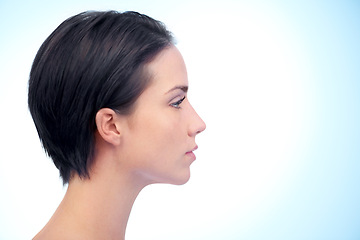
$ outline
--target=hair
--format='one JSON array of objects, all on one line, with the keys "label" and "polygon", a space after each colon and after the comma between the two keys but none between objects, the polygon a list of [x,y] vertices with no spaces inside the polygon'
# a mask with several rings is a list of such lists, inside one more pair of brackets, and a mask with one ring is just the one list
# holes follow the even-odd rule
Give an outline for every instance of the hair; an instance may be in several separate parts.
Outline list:
[{"label": "hair", "polygon": [[94,152],[96,124],[95,119],[96,113],[103,108],[110,108],[120,114],[129,114],[132,110],[136,100],[149,84],[150,74],[146,72],[146,63],[150,62],[159,52],[168,47],[173,43],[172,35],[162,23],[147,16],[136,12],[124,12],[108,11],[104,12],[93,11],[81,13],[69,18],[59,25],[45,41],[40,48],[34,60],[30,74],[28,90],[28,105],[41,142],[45,151],[52,159],[59,172],[64,184],[68,183],[73,173],[77,173],[82,178],[88,178]]}]

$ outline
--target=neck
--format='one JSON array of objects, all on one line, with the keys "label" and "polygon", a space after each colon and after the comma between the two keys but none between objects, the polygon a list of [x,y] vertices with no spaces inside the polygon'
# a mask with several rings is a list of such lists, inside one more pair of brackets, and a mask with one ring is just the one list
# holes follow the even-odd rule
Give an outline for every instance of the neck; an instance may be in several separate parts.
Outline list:
[{"label": "neck", "polygon": [[112,239],[123,240],[125,237],[125,232],[131,209],[136,198],[139,193],[145,185],[137,183],[136,180],[125,173],[110,173],[116,169],[112,166],[106,166],[106,171],[101,170],[91,173],[91,179],[81,179],[76,176],[70,182],[66,193],[63,200],[47,225],[39,234],[35,239],[42,239],[41,235],[48,236],[55,232],[60,239],[66,239],[65,234],[75,239]]},{"label": "neck", "polygon": [[79,228],[85,230],[88,237],[85,239],[124,239],[126,227],[133,204],[141,189],[129,186],[129,182],[118,183],[116,184],[110,179],[105,183],[98,183],[92,180],[84,183],[83,180],[77,179],[70,184],[61,206],[63,206],[65,211],[69,213],[68,216],[72,216],[73,222],[77,223]]}]

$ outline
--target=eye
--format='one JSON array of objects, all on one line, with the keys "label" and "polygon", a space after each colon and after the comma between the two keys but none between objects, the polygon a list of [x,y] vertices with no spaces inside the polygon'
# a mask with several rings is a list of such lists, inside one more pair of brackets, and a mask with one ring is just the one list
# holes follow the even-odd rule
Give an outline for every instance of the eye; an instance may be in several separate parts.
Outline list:
[{"label": "eye", "polygon": [[180,100],[170,104],[172,107],[179,109],[180,108],[180,104],[184,101],[186,97],[184,95],[184,97],[180,99]]}]

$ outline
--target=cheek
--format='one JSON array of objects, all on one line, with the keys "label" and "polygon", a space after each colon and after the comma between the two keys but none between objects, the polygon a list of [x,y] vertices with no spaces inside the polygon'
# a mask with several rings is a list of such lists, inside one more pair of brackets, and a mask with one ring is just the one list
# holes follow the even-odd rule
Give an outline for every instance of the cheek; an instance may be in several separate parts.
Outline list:
[{"label": "cheek", "polygon": [[176,154],[176,149],[181,148],[184,141],[184,137],[183,128],[178,120],[170,115],[162,115],[161,114],[149,116],[143,123],[141,129],[142,133],[141,134],[142,138],[141,141],[147,141],[144,144],[151,155],[155,157],[161,157],[161,156],[170,158],[170,156]]},{"label": "cheek", "polygon": [[170,178],[175,177],[177,172],[181,172],[179,168],[184,168],[183,164],[184,160],[183,158],[187,149],[186,148],[186,132],[184,126],[181,125],[181,115],[170,111],[170,114],[163,113],[162,115],[158,114],[145,114],[140,117],[141,121],[134,125],[134,133],[132,136],[132,150],[134,159],[133,160],[136,165],[134,167],[159,182],[173,182]]}]

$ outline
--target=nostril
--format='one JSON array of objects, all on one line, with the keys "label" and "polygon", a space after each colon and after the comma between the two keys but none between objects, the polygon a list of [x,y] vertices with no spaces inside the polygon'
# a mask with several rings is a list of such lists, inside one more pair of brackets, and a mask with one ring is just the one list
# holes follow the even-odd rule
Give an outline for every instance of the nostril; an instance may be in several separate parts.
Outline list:
[{"label": "nostril", "polygon": [[206,126],[204,122],[203,122],[202,126],[196,131],[196,135],[202,132],[206,129]]},{"label": "nostril", "polygon": [[199,133],[203,132],[206,128],[206,126],[205,122],[201,119],[202,123],[202,125],[198,133]]}]

